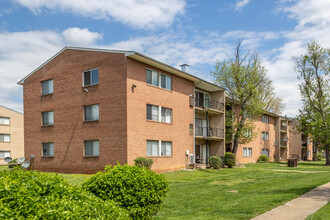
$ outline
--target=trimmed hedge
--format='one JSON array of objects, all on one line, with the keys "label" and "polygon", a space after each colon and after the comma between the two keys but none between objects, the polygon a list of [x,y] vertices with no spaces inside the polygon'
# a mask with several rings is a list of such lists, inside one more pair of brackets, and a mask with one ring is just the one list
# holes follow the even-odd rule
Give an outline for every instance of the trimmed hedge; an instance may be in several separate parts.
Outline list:
[{"label": "trimmed hedge", "polygon": [[258,162],[268,162],[269,161],[269,157],[265,155],[260,155],[258,159]]},{"label": "trimmed hedge", "polygon": [[105,170],[94,175],[83,183],[83,188],[104,200],[113,200],[123,208],[127,209],[133,219],[148,219],[158,211],[162,202],[168,191],[168,184],[163,175],[151,171],[143,167],[116,164],[116,166],[106,166]]},{"label": "trimmed hedge", "polygon": [[215,169],[219,169],[221,167],[222,163],[221,158],[218,156],[211,156],[209,159],[209,166]]},{"label": "trimmed hedge", "polygon": [[233,168],[236,164],[236,156],[235,154],[230,152],[226,152],[224,156],[224,164],[230,168]]},{"label": "trimmed hedge", "polygon": [[33,171],[24,170],[16,167],[14,170],[5,170],[0,172],[0,219],[128,219],[130,218],[126,210],[120,208],[112,201],[105,202],[93,195],[85,191],[78,187],[74,187],[58,175],[54,175]]},{"label": "trimmed hedge", "polygon": [[153,165],[153,161],[150,157],[150,159],[143,157],[139,157],[135,159],[134,160],[135,165],[147,168],[147,169],[151,169],[152,163]]}]

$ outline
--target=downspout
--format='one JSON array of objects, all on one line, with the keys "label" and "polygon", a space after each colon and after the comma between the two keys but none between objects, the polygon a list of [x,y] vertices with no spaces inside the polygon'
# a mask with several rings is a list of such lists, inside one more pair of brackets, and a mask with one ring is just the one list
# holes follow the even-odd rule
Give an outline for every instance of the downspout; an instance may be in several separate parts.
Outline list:
[{"label": "downspout", "polygon": [[206,133],[206,166],[208,166],[209,154],[209,144],[208,140],[209,134],[209,123],[208,110],[206,110],[206,130],[207,128]]}]

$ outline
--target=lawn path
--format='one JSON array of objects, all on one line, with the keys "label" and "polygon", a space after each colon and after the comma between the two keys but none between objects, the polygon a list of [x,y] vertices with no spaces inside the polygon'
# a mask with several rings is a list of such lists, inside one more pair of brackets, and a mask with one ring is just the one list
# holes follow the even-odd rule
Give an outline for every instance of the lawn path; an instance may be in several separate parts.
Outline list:
[{"label": "lawn path", "polygon": [[330,182],[314,189],[305,194],[300,197],[282,205],[252,219],[253,220],[265,220],[263,219],[272,220],[284,220],[282,219],[289,220],[303,220],[321,208],[329,202],[330,202]]}]

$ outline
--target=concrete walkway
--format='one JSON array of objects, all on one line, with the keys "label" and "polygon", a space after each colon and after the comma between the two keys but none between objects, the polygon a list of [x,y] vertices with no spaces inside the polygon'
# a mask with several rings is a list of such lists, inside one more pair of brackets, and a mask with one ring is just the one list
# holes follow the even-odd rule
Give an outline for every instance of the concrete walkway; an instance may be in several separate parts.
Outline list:
[{"label": "concrete walkway", "polygon": [[312,214],[325,205],[330,201],[330,182],[314,189],[305,194],[300,197],[282,205],[252,219],[254,220],[265,220],[263,219],[272,220],[303,220]]}]

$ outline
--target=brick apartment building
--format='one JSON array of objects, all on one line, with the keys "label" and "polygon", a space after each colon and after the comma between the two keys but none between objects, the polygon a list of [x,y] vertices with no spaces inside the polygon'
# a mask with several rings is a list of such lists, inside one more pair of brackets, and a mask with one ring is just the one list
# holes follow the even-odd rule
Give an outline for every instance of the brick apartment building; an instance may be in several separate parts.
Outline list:
[{"label": "brick apartment building", "polygon": [[187,65],[183,65],[181,70],[177,69],[134,51],[120,51],[96,49],[65,47],[55,55],[24,78],[18,83],[23,86],[24,97],[25,157],[34,158],[31,162],[32,168],[44,171],[79,173],[93,173],[104,168],[108,164],[124,163],[133,164],[134,159],[141,156],[154,159],[153,170],[161,172],[183,168],[189,163],[205,163],[211,155],[223,155],[225,151],[224,128],[224,110],[225,102],[224,89],[187,73]]},{"label": "brick apartment building", "polygon": [[8,108],[0,105],[0,164],[8,164],[4,160],[5,157],[19,158],[24,156],[24,139],[23,118],[23,114],[14,110]]},{"label": "brick apartment building", "polygon": [[[252,137],[252,132],[257,133],[254,139],[250,142],[246,144],[239,144],[236,156],[237,162],[242,163],[250,163],[257,162],[260,155],[267,155],[271,161],[286,161],[290,158],[296,158],[300,160],[312,160],[313,148],[311,140],[301,133],[297,132],[296,127],[297,122],[292,119],[268,112],[264,113],[266,114],[254,119],[254,130],[246,132],[243,134]],[[226,151],[230,151],[232,144],[227,139]],[[226,98],[226,103],[232,103],[230,99]],[[232,104],[230,108],[234,108]]]}]

